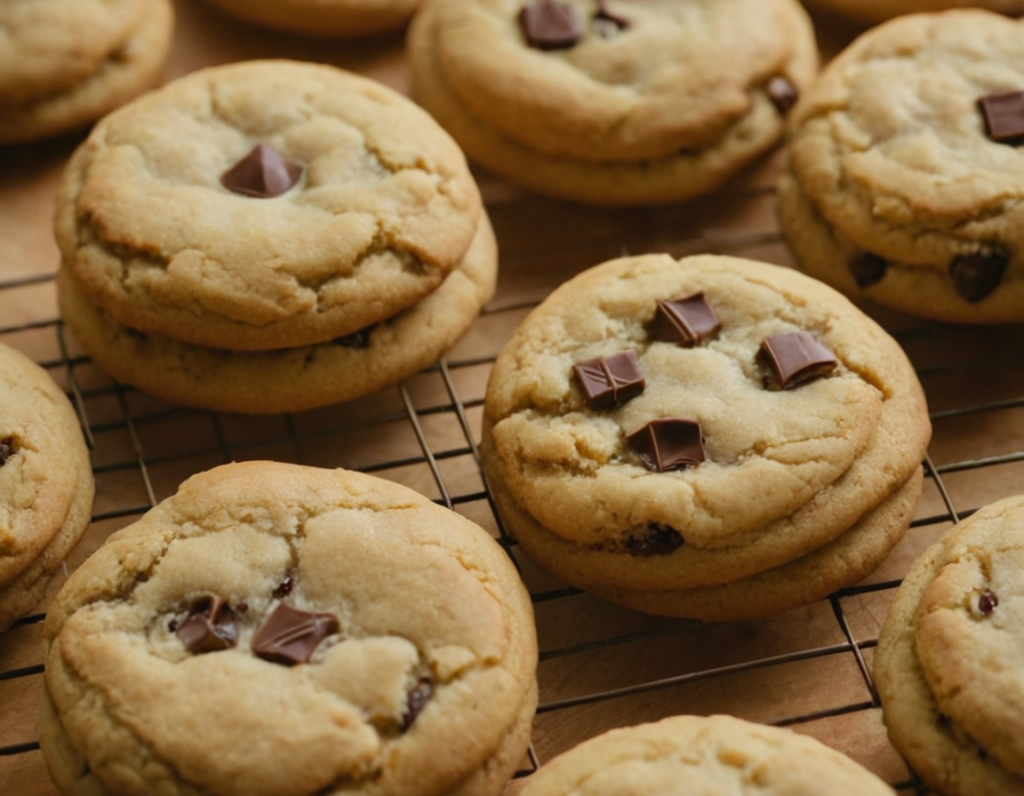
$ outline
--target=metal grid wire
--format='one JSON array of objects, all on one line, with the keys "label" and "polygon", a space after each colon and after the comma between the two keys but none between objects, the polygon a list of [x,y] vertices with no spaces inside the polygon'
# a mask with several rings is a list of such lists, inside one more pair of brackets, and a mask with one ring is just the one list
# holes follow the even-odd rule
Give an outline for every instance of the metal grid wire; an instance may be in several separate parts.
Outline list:
[{"label": "metal grid wire", "polygon": [[[192,472],[241,458],[272,458],[356,469],[402,480],[411,471],[418,488],[432,487],[435,502],[483,521],[511,556],[532,591],[542,651],[539,672],[541,698],[530,756],[517,776],[527,776],[548,757],[605,728],[594,709],[614,715],[613,723],[637,723],[681,711],[676,703],[696,694],[694,712],[725,712],[733,702],[723,696],[752,681],[754,694],[783,683],[782,693],[760,700],[749,717],[775,725],[809,727],[831,719],[869,716],[878,725],[879,706],[868,659],[877,642],[877,623],[865,625],[856,604],[880,594],[886,602],[900,582],[898,576],[845,589],[817,607],[816,622],[828,613],[826,630],[800,636],[811,641],[789,646],[774,641],[790,632],[786,624],[709,625],[644,617],[602,604],[546,578],[521,557],[496,514],[480,467],[476,439],[485,375],[496,354],[442,360],[425,373],[396,387],[392,402],[377,400],[363,412],[336,408],[320,413],[312,425],[297,415],[251,421],[160,404],[101,375],[87,357],[71,353],[58,317],[1,327],[0,340],[29,353],[66,387],[81,418],[93,456],[98,490],[114,496],[96,506],[93,548],[109,533],[139,517]],[[908,535],[923,534],[917,549],[977,507],[956,505],[944,479],[956,473],[990,471],[1024,460],[1024,422],[1014,425],[1010,447],[990,454],[971,450],[972,421],[1009,414],[1024,407],[1016,378],[1007,378],[995,388],[971,393],[932,413],[937,435],[964,422],[968,431],[946,435],[952,442],[941,466],[925,461],[926,477],[937,493],[938,512],[916,518]],[[966,349],[959,348],[961,333],[948,327],[925,325],[895,332],[914,360],[914,347],[925,344],[915,364],[931,400],[949,382],[991,384],[993,374],[1018,373],[1024,354],[1001,330],[976,332]],[[829,672],[852,661],[860,687],[828,704],[807,707],[800,698],[799,683],[818,667]],[[378,433],[386,440],[400,426],[414,435],[415,449],[354,460],[322,451],[339,451],[353,436]],[[43,666],[38,660],[6,668],[0,663],[0,695],[39,688]],[[11,729],[0,714],[0,761],[38,750],[33,723]],[[780,240],[775,232],[701,241],[702,249],[735,250],[747,245]],[[512,328],[532,305],[528,302],[487,309],[480,322],[497,320]],[[15,296],[20,290],[53,289],[50,276],[0,283],[0,296]],[[575,694],[580,670],[602,671],[608,659],[628,661],[611,675],[590,679],[598,684]],[[924,792],[914,773],[905,767],[905,775],[888,777],[903,794]],[[167,447],[150,441],[162,427],[190,444]],[[459,431],[439,445],[431,429],[441,419]],[[11,632],[40,622],[42,614],[22,618]],[[738,654],[722,653],[730,640],[742,640]],[[568,614],[575,617],[571,634],[559,622]],[[475,374],[476,387],[465,388],[462,374]],[[590,601],[579,614],[567,607],[580,600]]]}]

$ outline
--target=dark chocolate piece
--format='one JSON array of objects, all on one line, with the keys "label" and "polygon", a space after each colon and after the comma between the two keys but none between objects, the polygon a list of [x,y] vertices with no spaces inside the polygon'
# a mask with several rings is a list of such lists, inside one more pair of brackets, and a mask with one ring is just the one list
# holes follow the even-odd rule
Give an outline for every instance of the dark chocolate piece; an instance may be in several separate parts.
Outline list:
[{"label": "dark chocolate piece", "polygon": [[697,420],[676,417],[656,419],[649,422],[643,427],[626,438],[628,442],[638,453],[642,462],[647,469],[658,472],[678,470],[697,465],[705,460],[701,427]]},{"label": "dark chocolate piece", "polygon": [[996,289],[1009,262],[1009,256],[1004,250],[997,248],[989,248],[978,252],[959,255],[952,260],[949,270],[956,291],[967,303],[977,303],[984,299]]},{"label": "dark chocolate piece", "polygon": [[978,607],[982,614],[991,614],[995,607],[997,607],[999,602],[997,596],[989,590],[985,590],[979,597]]},{"label": "dark chocolate piece", "polygon": [[13,437],[7,437],[0,441],[0,466],[3,466],[6,462],[15,452]]},{"label": "dark chocolate piece", "polygon": [[644,533],[629,536],[626,541],[626,550],[633,557],[650,557],[670,554],[684,544],[684,540],[681,534],[673,528],[654,523],[650,523]]},{"label": "dark chocolate piece", "polygon": [[838,363],[832,352],[822,345],[809,333],[802,331],[770,335],[762,341],[761,350],[766,354],[777,381],[783,389],[789,389],[803,383],[825,375],[834,370]]},{"label": "dark chocolate piece", "polygon": [[669,301],[658,301],[655,323],[655,338],[660,341],[676,343],[685,347],[690,347],[705,340],[720,328],[720,322],[715,312],[708,302],[704,293],[700,292],[685,298]]},{"label": "dark chocolate piece", "polygon": [[405,732],[410,728],[433,694],[432,680],[427,677],[422,677],[418,681],[416,686],[408,693],[406,709],[402,718],[401,731]]},{"label": "dark chocolate piece", "polygon": [[258,198],[271,198],[283,194],[296,184],[302,175],[303,167],[288,160],[267,144],[257,144],[249,153],[221,175],[220,180],[224,187],[236,193]]},{"label": "dark chocolate piece", "polygon": [[863,252],[849,261],[848,267],[858,287],[864,289],[879,282],[885,276],[889,263],[883,258],[869,252]]},{"label": "dark chocolate piece", "polygon": [[574,8],[554,0],[532,0],[520,10],[519,21],[529,46],[543,50],[567,49],[576,45],[582,36],[582,26]]},{"label": "dark chocolate piece", "polygon": [[368,347],[370,343],[370,334],[377,325],[372,325],[352,333],[336,338],[334,342],[344,347],[355,349],[364,349]]},{"label": "dark chocolate piece", "polygon": [[642,393],[645,388],[645,380],[640,370],[635,351],[630,350],[607,357],[601,357],[574,365],[574,371],[578,381],[584,392],[587,403],[592,409],[603,410],[610,409]]},{"label": "dark chocolate piece", "polygon": [[238,636],[235,613],[222,597],[216,595],[209,595],[194,602],[187,617],[171,629],[185,645],[189,652],[196,654],[223,650],[236,646]]},{"label": "dark chocolate piece", "polygon": [[289,574],[272,592],[272,596],[279,599],[289,595],[292,591],[294,587],[294,578]]},{"label": "dark chocolate piece", "polygon": [[767,93],[769,98],[780,114],[786,115],[790,109],[794,106],[799,98],[799,91],[796,86],[785,77],[780,75],[772,78],[767,85]]},{"label": "dark chocolate piece", "polygon": [[266,660],[288,666],[308,662],[315,650],[326,637],[338,631],[340,626],[337,618],[329,613],[312,613],[280,603],[272,614],[266,618],[253,636],[252,649],[257,656]]},{"label": "dark chocolate piece", "polygon": [[597,0],[597,4],[598,8],[593,17],[594,22],[597,23],[599,31],[603,33],[615,33],[626,29],[631,25],[630,20],[612,11],[608,6],[608,0]]},{"label": "dark chocolate piece", "polygon": [[982,114],[987,135],[995,142],[1018,144],[1024,137],[1024,90],[990,94],[979,98],[977,102]]}]

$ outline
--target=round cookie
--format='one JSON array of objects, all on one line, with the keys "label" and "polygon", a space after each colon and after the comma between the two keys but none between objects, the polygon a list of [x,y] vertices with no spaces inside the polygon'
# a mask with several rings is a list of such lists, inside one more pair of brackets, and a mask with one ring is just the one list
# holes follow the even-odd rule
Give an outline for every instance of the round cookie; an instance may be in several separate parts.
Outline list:
[{"label": "round cookie", "polygon": [[220,411],[268,414],[305,410],[350,400],[393,384],[431,365],[469,329],[486,301],[494,294],[497,274],[497,247],[487,216],[481,215],[477,234],[461,265],[432,293],[413,306],[358,333],[316,345],[272,351],[228,351],[189,345],[156,335],[139,333],[116,322],[86,300],[65,266],[58,273],[59,304],[64,321],[97,364],[113,376],[168,401]]},{"label": "round cookie", "polygon": [[[784,113],[799,91],[814,78],[818,57],[809,21],[796,0],[700,0],[683,4],[666,0],[643,0],[617,4],[612,0],[429,0],[417,14],[408,34],[414,96],[449,130],[471,158],[515,182],[555,196],[602,204],[639,204],[677,201],[710,190],[777,143],[782,134]],[[552,16],[575,19],[576,29],[557,41],[526,20]]]},{"label": "round cookie", "polygon": [[[1024,81],[1024,26],[990,12],[963,10],[898,18],[865,33],[825,68],[819,81],[805,93],[790,115],[789,168],[779,182],[779,207],[782,226],[795,257],[805,271],[855,298],[866,298],[909,313],[951,322],[987,323],[1024,321],[1024,205],[1021,201],[1024,165],[1013,138],[999,141],[1018,111],[1024,115],[1024,95],[1012,95]],[[994,97],[994,113],[1003,119],[989,134],[980,99]]]},{"label": "round cookie", "polygon": [[1020,0],[805,0],[806,5],[837,13],[852,18],[875,23],[900,15],[915,13],[933,12],[952,8],[973,7],[982,8],[1013,16],[1018,16],[1024,13],[1024,1]]},{"label": "round cookie", "polygon": [[58,198],[54,231],[64,260],[86,298],[124,326],[196,345],[235,350],[266,350],[314,344],[352,333],[391,316],[431,293],[462,260],[477,231],[481,208],[479,192],[457,145],[426,113],[387,87],[332,67],[291,61],[255,61],[211,68],[187,75],[106,117],[77,151],[66,169]]},{"label": "round cookie", "polygon": [[840,796],[893,796],[894,791],[876,776],[846,756],[812,738],[784,729],[762,725],[723,715],[705,717],[682,715],[652,723],[612,730],[579,745],[546,764],[527,781],[519,796],[648,796],[814,796],[824,793]]},{"label": "round cookie", "polygon": [[5,408],[0,421],[0,542],[0,631],[8,629],[18,617],[38,604],[54,574],[88,527],[93,503],[94,485],[89,455],[76,414],[67,397],[44,370],[16,350],[0,345],[0,400]]},{"label": "round cookie", "polygon": [[1024,559],[1024,537],[1020,531],[1024,510],[1024,497],[1017,496],[987,506],[950,530],[915,562],[896,594],[883,627],[875,657],[874,676],[883,707],[883,715],[893,743],[930,786],[952,796],[1010,796],[1024,793],[1024,764],[1019,729],[1024,690],[1015,668],[1023,641],[1020,622],[1024,593],[1021,564]]},{"label": "round cookie", "polygon": [[174,16],[170,0],[6,0],[0,6],[0,90],[0,144],[19,143],[58,134],[90,123],[144,91],[156,80],[168,53],[174,26]]},{"label": "round cookie", "polygon": [[[709,254],[676,261],[665,254],[615,260],[588,270],[556,290],[522,324],[496,361],[487,390],[482,448],[488,476],[506,522],[526,553],[563,580],[615,600],[636,592],[646,592],[647,610],[684,615],[744,615],[759,599],[741,580],[797,561],[848,532],[877,507],[870,544],[856,531],[843,542],[860,550],[816,581],[830,590],[856,580],[897,541],[912,513],[920,485],[917,476],[931,431],[917,376],[896,342],[838,293],[789,269]],[[807,332],[830,352],[835,369],[791,389],[781,389],[759,353],[765,337]],[[593,372],[595,360],[613,361],[632,350],[644,390],[610,407],[586,399],[577,368]],[[662,333],[665,314],[657,304],[703,294],[721,326],[688,348]],[[649,424],[677,417],[700,423],[694,431],[681,422],[665,426],[691,438],[704,460],[682,468],[653,466],[649,447],[672,453],[678,443]],[[675,592],[726,586],[746,595],[733,606],[723,605],[712,588],[689,603]],[[770,573],[757,581],[790,603],[804,592]],[[621,394],[628,388],[629,375],[611,368]]]},{"label": "round cookie", "polygon": [[46,617],[46,699],[41,737],[45,760],[62,794],[152,792],[217,796],[306,796],[340,793],[497,795],[526,750],[536,699],[536,639],[530,599],[506,553],[478,526],[404,487],[363,474],[266,462],[227,465],[192,477],[170,498],[112,537],[71,576]]},{"label": "round cookie", "polygon": [[212,4],[236,18],[272,29],[319,37],[342,38],[355,38],[397,29],[406,23],[416,10],[420,0],[207,0]]}]

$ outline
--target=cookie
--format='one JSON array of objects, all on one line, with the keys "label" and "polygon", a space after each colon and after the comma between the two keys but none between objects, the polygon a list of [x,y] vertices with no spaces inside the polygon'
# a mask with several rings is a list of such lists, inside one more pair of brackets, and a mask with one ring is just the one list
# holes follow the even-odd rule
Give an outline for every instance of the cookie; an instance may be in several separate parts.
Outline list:
[{"label": "cookie", "polygon": [[453,135],[471,158],[514,181],[545,194],[600,204],[645,204],[677,201],[710,190],[776,144],[782,135],[784,114],[801,89],[812,80],[818,63],[813,33],[803,8],[794,0],[700,0],[684,4],[645,0],[616,4],[615,0],[428,0],[414,18],[408,40],[415,96]]},{"label": "cookie", "polygon": [[1007,796],[1024,793],[1024,750],[1019,729],[1024,690],[1015,666],[1022,641],[1019,614],[1024,588],[1024,536],[1020,530],[1024,512],[1024,497],[1017,496],[986,506],[950,530],[913,564],[888,611],[875,656],[874,676],[891,740],[930,787],[950,796]]},{"label": "cookie", "polygon": [[1021,201],[1024,167],[1016,143],[1024,132],[1024,94],[1016,93],[1024,79],[1024,26],[985,11],[962,10],[897,18],[865,33],[825,68],[820,80],[804,94],[790,115],[789,167],[779,182],[779,209],[783,230],[801,269],[855,298],[868,299],[911,314],[952,322],[992,323],[1024,320],[1024,205]]},{"label": "cookie", "polygon": [[223,11],[241,20],[273,29],[310,36],[336,38],[355,38],[397,29],[406,23],[416,10],[420,0],[207,0]]},{"label": "cookie", "polygon": [[529,779],[519,796],[603,796],[610,794],[633,796],[656,794],[663,796],[715,796],[729,794],[788,796],[815,796],[824,792],[841,796],[893,796],[894,791],[876,776],[846,756],[812,738],[784,729],[762,725],[723,715],[703,716],[679,715],[657,722],[612,730],[587,741],[547,763]]},{"label": "cookie", "polygon": [[459,267],[434,292],[408,309],[358,332],[320,344],[273,351],[233,351],[195,346],[152,334],[142,334],[120,324],[87,301],[64,266],[58,274],[59,303],[64,322],[98,365],[120,380],[169,401],[219,411],[269,414],[304,410],[350,400],[399,381],[431,365],[467,331],[496,288],[497,254],[495,239],[486,215],[482,215],[474,241]]},{"label": "cookie", "polygon": [[[590,269],[556,290],[525,320],[498,357],[487,388],[482,449],[489,479],[507,525],[525,552],[563,581],[651,612],[722,620],[779,611],[858,580],[895,544],[912,515],[920,487],[918,475],[931,430],[917,376],[896,342],[838,293],[794,271],[735,258],[705,255],[675,260],[664,254],[619,259]],[[858,550],[855,555],[825,555],[831,566],[798,561],[835,541],[835,550]],[[784,564],[814,572],[818,587],[790,582]],[[724,587],[740,597],[735,602],[719,599]]]},{"label": "cookie", "polygon": [[16,350],[0,345],[0,400],[5,408],[0,421],[0,534],[0,631],[5,630],[20,616],[37,605],[54,574],[88,527],[95,488],[89,455],[76,414],[68,399],[44,370]]},{"label": "cookie", "polygon": [[46,699],[41,742],[46,763],[61,793],[199,793],[217,796],[303,796],[317,794],[498,794],[526,750],[536,699],[536,638],[530,599],[506,553],[478,526],[405,487],[358,473],[265,462],[226,465],[192,477],[173,496],[112,537],[75,572],[56,598],[46,620]]},{"label": "cookie", "polygon": [[868,22],[880,22],[898,15],[939,11],[952,8],[971,7],[981,8],[1013,16],[1024,14],[1024,2],[1019,0],[943,0],[804,0],[809,7],[818,8]]},{"label": "cookie", "polygon": [[0,5],[0,27],[5,33],[0,39],[0,144],[25,142],[72,130],[92,122],[141,93],[156,81],[170,47],[175,17],[169,0],[7,0]]},{"label": "cookie", "polygon": [[462,260],[477,232],[481,209],[479,191],[457,146],[422,109],[383,85],[332,67],[291,61],[255,61],[211,68],[187,75],[105,117],[74,155],[64,174],[57,202],[55,232],[64,262],[85,297],[123,326],[190,344],[230,350],[268,350],[310,345],[347,335],[397,314],[437,289]]}]

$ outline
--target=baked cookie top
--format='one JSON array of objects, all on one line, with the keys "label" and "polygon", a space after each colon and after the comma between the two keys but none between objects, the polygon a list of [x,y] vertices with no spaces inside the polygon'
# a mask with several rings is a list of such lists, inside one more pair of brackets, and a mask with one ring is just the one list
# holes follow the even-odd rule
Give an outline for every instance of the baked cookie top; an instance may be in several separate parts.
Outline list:
[{"label": "baked cookie top", "polygon": [[[798,182],[817,211],[835,231],[861,249],[882,275],[886,261],[948,274],[963,301],[979,302],[1007,280],[1018,278],[1024,243],[1024,158],[1005,128],[1024,121],[1024,96],[1013,95],[1024,82],[1024,26],[985,11],[963,10],[899,18],[867,32],[829,64],[816,84],[804,94],[790,115],[790,164]],[[991,97],[993,113],[1003,119],[989,132],[982,99]]]},{"label": "baked cookie top", "polygon": [[[674,535],[673,554],[718,550],[732,559],[740,546],[779,547],[757,555],[752,571],[779,564],[826,542],[908,479],[920,462],[931,431],[920,386],[902,350],[886,333],[835,291],[792,270],[728,257],[704,255],[675,260],[664,254],[619,259],[590,269],[557,289],[525,320],[497,359],[487,390],[485,420],[506,487],[533,518],[562,538],[587,546],[628,551]],[[702,295],[721,325],[689,347],[664,334],[662,303]],[[768,339],[778,342],[784,373],[789,352],[804,360],[810,380],[783,388],[764,351]],[[617,405],[596,405],[584,396],[582,376],[598,384],[606,371],[619,392]],[[666,433],[649,425],[673,417],[699,422],[697,429],[668,424]],[[644,384],[641,392],[623,364],[631,357]]]},{"label": "baked cookie top", "polygon": [[337,791],[380,794],[447,794],[494,753],[535,691],[536,643],[530,600],[506,554],[481,528],[404,487],[365,475],[266,462],[222,466],[186,480],[179,492],[115,535],[79,568],[60,592],[47,616],[47,687],[66,735],[81,753],[90,776],[113,792],[129,782],[138,789],[240,796],[306,796]]},{"label": "baked cookie top", "polygon": [[[91,507],[92,483],[90,459],[76,413],[65,395],[45,371],[21,353],[0,344],[0,397],[4,410],[0,415],[0,568],[0,585],[12,580],[29,567],[61,529],[75,502],[86,501]],[[74,529],[80,534],[84,527]]]},{"label": "baked cookie top", "polygon": [[460,261],[476,233],[481,199],[460,150],[426,113],[387,87],[329,66],[283,61],[262,61],[216,67],[191,74],[145,96],[103,119],[70,161],[60,189],[55,222],[57,241],[74,277],[91,300],[125,326],[195,344],[230,349],[271,349],[309,344],[348,334],[392,315],[434,290]]},{"label": "baked cookie top", "polygon": [[649,794],[689,796],[809,796],[824,793],[854,796],[892,796],[893,792],[884,782],[849,758],[808,736],[723,715],[705,717],[682,715],[653,723],[612,730],[585,742],[551,761],[529,779],[520,796],[603,796],[614,793],[623,796],[645,796]]},{"label": "baked cookie top", "polygon": [[[681,4],[672,0],[430,0],[421,12],[432,21],[434,55],[448,85],[468,111],[509,138],[549,156],[566,156],[595,163],[661,158],[683,150],[708,148],[759,103],[768,103],[769,84],[778,77],[799,86],[812,79],[818,63],[813,38],[804,10],[793,0],[697,0]],[[532,19],[555,15],[571,33],[560,39],[551,32],[559,23]]]}]

